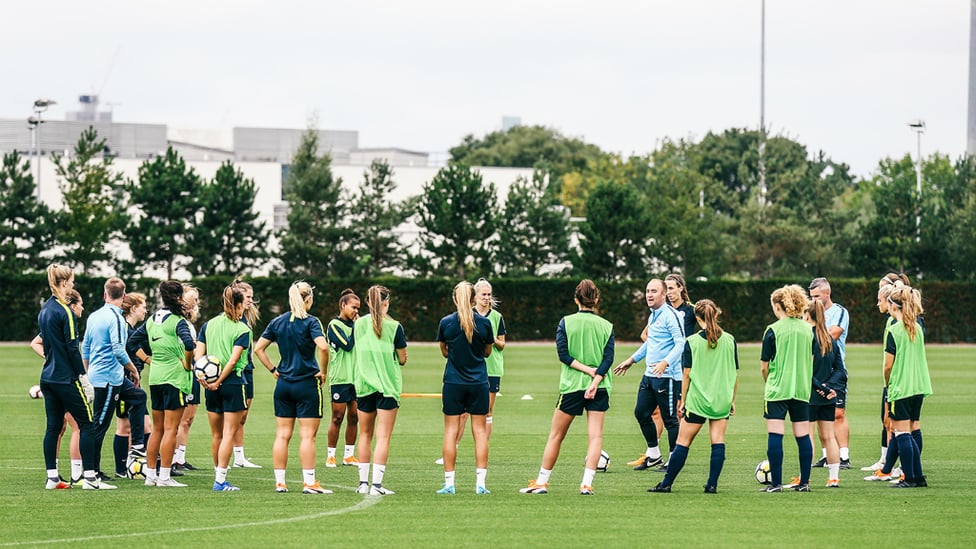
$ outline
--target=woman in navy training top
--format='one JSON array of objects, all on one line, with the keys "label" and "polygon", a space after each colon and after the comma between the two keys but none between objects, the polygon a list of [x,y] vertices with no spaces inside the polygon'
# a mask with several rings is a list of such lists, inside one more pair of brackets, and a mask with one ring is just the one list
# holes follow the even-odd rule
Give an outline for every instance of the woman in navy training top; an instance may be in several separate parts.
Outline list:
[{"label": "woman in navy training top", "polygon": [[78,327],[73,314],[67,304],[67,294],[74,286],[74,275],[70,268],[53,263],[47,268],[48,280],[52,295],[45,303],[38,317],[39,330],[44,349],[44,364],[40,380],[40,386],[44,397],[47,422],[43,445],[47,476],[46,489],[62,489],[66,485],[60,480],[57,467],[57,444],[64,425],[64,416],[67,411],[76,419],[80,432],[80,447],[83,464],[84,489],[97,489],[101,488],[94,469],[94,428],[91,404],[94,397],[94,388],[88,380],[79,349]]},{"label": "woman in navy training top", "polygon": [[474,312],[475,299],[473,285],[463,280],[454,287],[453,300],[457,311],[441,319],[436,337],[442,354],[447,359],[443,379],[442,399],[445,424],[443,448],[445,484],[437,493],[442,494],[455,494],[456,441],[461,427],[460,418],[465,412],[471,416],[475,442],[476,472],[476,494],[489,494],[485,484],[487,472],[488,452],[488,434],[486,420],[489,407],[489,398],[487,366],[484,358],[491,354],[494,341],[490,320]]},{"label": "woman in navy training top", "polygon": [[[294,431],[295,418],[298,419],[301,442],[299,454],[303,472],[303,494],[329,494],[333,491],[322,488],[315,476],[315,440],[323,413],[324,403],[322,389],[328,378],[329,348],[320,319],[307,313],[313,304],[313,289],[306,281],[292,283],[289,292],[290,312],[282,314],[271,321],[254,347],[254,353],[260,361],[275,377],[274,404],[277,426],[273,452],[273,466],[276,483],[275,492],[288,492],[285,475],[288,456],[288,446]],[[272,342],[277,342],[281,359],[277,367],[272,364],[266,350]],[[316,364],[316,348],[319,352]]]}]

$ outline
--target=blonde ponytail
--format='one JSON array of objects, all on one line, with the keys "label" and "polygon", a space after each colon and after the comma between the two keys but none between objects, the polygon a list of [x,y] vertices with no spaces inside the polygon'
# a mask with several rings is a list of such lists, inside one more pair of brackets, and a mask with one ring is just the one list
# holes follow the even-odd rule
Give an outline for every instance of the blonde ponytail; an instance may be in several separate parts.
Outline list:
[{"label": "blonde ponytail", "polygon": [[462,281],[455,286],[453,293],[453,300],[457,310],[461,327],[464,332],[469,343],[473,341],[474,323],[474,316],[473,312],[474,298],[473,285],[466,281]]},{"label": "blonde ponytail", "polygon": [[313,292],[314,288],[305,281],[297,281],[290,286],[288,294],[289,298],[289,304],[293,317],[300,319],[305,319],[308,315],[308,309],[313,298]]}]

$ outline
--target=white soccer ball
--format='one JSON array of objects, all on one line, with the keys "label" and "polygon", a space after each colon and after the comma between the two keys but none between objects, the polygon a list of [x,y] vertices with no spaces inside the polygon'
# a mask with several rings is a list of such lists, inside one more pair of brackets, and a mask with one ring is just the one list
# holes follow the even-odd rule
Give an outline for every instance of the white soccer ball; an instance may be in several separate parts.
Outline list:
[{"label": "white soccer ball", "polygon": [[602,472],[606,472],[610,464],[610,456],[605,450],[601,450],[601,454],[598,460],[597,470]]},{"label": "white soccer ball", "polygon": [[31,399],[36,399],[43,398],[43,394],[40,387],[38,385],[34,385],[29,388],[28,393]]},{"label": "white soccer ball", "polygon": [[763,460],[756,466],[755,475],[757,482],[764,485],[768,485],[772,483],[772,477],[768,460]]},{"label": "white soccer ball", "polygon": [[127,459],[127,467],[128,477],[131,479],[144,479],[146,476],[145,471],[147,467],[146,459],[141,457],[133,458]]},{"label": "white soccer ball", "polygon": [[212,355],[205,355],[196,360],[193,366],[193,370],[196,377],[210,383],[215,381],[219,378],[221,371],[221,365],[219,359]]}]

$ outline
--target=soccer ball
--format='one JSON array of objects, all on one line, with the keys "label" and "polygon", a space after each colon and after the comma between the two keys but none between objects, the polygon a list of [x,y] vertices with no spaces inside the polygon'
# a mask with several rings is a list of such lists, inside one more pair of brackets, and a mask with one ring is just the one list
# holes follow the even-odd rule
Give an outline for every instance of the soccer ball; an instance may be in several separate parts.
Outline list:
[{"label": "soccer ball", "polygon": [[[601,453],[598,459],[596,470],[600,472],[606,472],[610,464],[610,456],[605,450],[601,450]],[[585,456],[584,458],[584,465],[585,463]]]},{"label": "soccer ball", "polygon": [[756,467],[755,471],[755,475],[757,482],[764,485],[768,485],[772,483],[772,478],[769,464],[768,460],[762,460]]},{"label": "soccer ball", "polygon": [[43,394],[40,387],[38,385],[34,385],[29,388],[28,393],[31,399],[36,399],[43,398]]},{"label": "soccer ball", "polygon": [[131,458],[127,461],[127,467],[128,477],[131,479],[144,479],[146,476],[145,472],[147,465],[145,458],[139,457]]},{"label": "soccer ball", "polygon": [[219,359],[212,355],[205,355],[196,360],[193,367],[194,373],[198,379],[204,380],[208,383],[212,383],[218,379],[221,372],[221,365]]}]

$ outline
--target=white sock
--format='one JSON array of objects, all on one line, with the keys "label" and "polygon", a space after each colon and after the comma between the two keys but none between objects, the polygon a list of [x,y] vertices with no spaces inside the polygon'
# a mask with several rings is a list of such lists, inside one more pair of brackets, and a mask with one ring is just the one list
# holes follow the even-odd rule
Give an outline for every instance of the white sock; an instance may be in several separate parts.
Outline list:
[{"label": "white sock", "polygon": [[540,470],[536,480],[536,485],[546,485],[552,472],[551,469],[540,468]]},{"label": "white sock", "polygon": [[81,460],[70,459],[71,473],[71,479],[73,480],[82,478],[83,474],[83,464]]},{"label": "white sock", "polygon": [[60,480],[59,472],[57,468],[53,469],[48,469],[47,472],[47,478],[49,479]]},{"label": "white sock", "polygon": [[286,469],[274,469],[274,473],[275,479],[277,484],[286,484]]},{"label": "white sock", "polygon": [[884,464],[886,459],[886,456],[888,448],[886,446],[882,446],[881,449],[881,455],[879,461],[880,463]]},{"label": "white sock", "polygon": [[451,471],[449,472],[445,471],[444,475],[445,481],[445,487],[455,486],[455,471]]},{"label": "white sock", "polygon": [[329,447],[327,457],[330,458],[335,458],[336,452],[336,448],[334,447]]},{"label": "white sock", "polygon": [[171,477],[171,467],[164,467],[160,466],[159,473],[159,481],[162,482],[169,481]]},{"label": "white sock", "polygon": [[228,469],[227,468],[215,467],[215,482],[222,483],[226,482],[227,473]]},{"label": "white sock", "polygon": [[157,474],[155,468],[148,468],[148,466],[145,470],[146,478],[149,480],[155,481],[157,477]]},{"label": "white sock", "polygon": [[596,469],[584,468],[584,474],[582,479],[581,486],[585,486],[592,487]]},{"label": "white sock", "polygon": [[649,447],[646,452],[647,457],[654,459],[661,458],[660,446],[657,446],[652,448]]},{"label": "white sock", "polygon": [[827,463],[828,471],[828,480],[835,480],[839,479],[839,473],[840,463]]},{"label": "white sock", "polygon": [[95,480],[95,471],[93,470],[85,470],[84,472],[83,470],[83,475],[86,480]]},{"label": "white sock", "polygon": [[840,455],[840,459],[845,461],[850,459],[849,448],[847,447],[842,447],[839,449]]},{"label": "white sock", "polygon": [[367,463],[360,462],[358,466],[359,474],[359,481],[362,483],[366,483],[369,479],[369,475],[370,463],[366,462]]},{"label": "white sock", "polygon": [[476,487],[480,487],[484,488],[486,485],[487,468],[476,468]]},{"label": "white sock", "polygon": [[303,481],[305,485],[312,485],[316,483],[315,473],[315,469],[302,469]]},{"label": "white sock", "polygon": [[355,445],[347,445],[349,444],[345,445],[343,457],[346,458],[353,457],[355,452]]},{"label": "white sock", "polygon": [[373,466],[372,479],[372,484],[377,485],[382,485],[383,480],[385,472],[385,465],[375,464],[374,462]]},{"label": "white sock", "polygon": [[827,455],[827,452],[825,448],[823,448],[822,451],[822,458],[825,459],[826,459]]},{"label": "white sock", "polygon": [[233,449],[235,463],[241,463],[245,460],[244,451],[244,446],[234,446]]},{"label": "white sock", "polygon": [[179,445],[174,452],[173,462],[182,464],[185,463],[186,445]]}]

